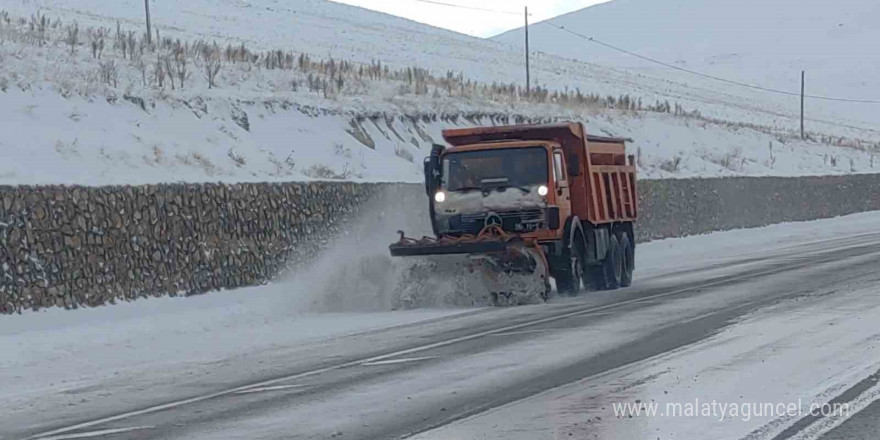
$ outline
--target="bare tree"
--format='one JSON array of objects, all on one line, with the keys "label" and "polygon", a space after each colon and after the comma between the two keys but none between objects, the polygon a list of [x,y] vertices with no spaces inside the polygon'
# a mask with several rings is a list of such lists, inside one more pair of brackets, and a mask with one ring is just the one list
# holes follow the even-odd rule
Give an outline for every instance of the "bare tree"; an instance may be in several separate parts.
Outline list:
[{"label": "bare tree", "polygon": [[142,77],[142,85],[145,89],[147,86],[147,64],[141,56],[136,60],[135,65],[141,73]]},{"label": "bare tree", "polygon": [[30,22],[29,24],[30,30],[35,36],[39,46],[43,46],[46,41],[46,33],[51,24],[50,19],[46,16],[39,13],[30,17]]},{"label": "bare tree", "polygon": [[215,55],[211,56],[205,64],[205,76],[207,80],[209,85],[209,89],[213,89],[216,85],[216,78],[221,68],[221,61],[219,55],[219,53],[215,53]]},{"label": "bare tree", "polygon": [[70,47],[70,51],[72,55],[76,53],[76,49],[79,43],[79,30],[78,23],[74,22],[73,24],[67,27],[67,36],[65,41]]},{"label": "bare tree", "polygon": [[126,40],[125,46],[129,47],[128,48],[129,54],[129,59],[134,60],[136,55],[135,50],[138,45],[137,43],[137,39],[133,31],[129,31],[126,36],[125,40]]},{"label": "bare tree", "polygon": [[185,47],[179,46],[176,52],[175,57],[179,85],[182,90],[185,84],[185,81],[188,77],[188,61]]},{"label": "bare tree", "polygon": [[174,74],[173,61],[171,55],[166,55],[163,60],[164,62],[165,72],[167,73],[171,86],[172,90],[175,90]]},{"label": "bare tree", "polygon": [[121,50],[123,59],[127,58],[127,53],[128,49],[127,44],[126,34],[122,31],[120,22],[117,22],[116,35],[114,47]]},{"label": "bare tree", "polygon": [[118,87],[118,82],[119,72],[118,67],[115,61],[109,60],[110,61],[101,62],[99,65],[101,79],[105,84],[110,85],[114,87]]},{"label": "bare tree", "polygon": [[97,29],[89,31],[89,44],[92,52],[93,58],[100,59],[103,53],[105,45],[106,31],[102,29]]},{"label": "bare tree", "polygon": [[157,85],[160,89],[164,89],[164,83],[166,75],[165,69],[163,63],[163,61],[160,55],[157,55],[157,59],[154,68],[155,76]]}]

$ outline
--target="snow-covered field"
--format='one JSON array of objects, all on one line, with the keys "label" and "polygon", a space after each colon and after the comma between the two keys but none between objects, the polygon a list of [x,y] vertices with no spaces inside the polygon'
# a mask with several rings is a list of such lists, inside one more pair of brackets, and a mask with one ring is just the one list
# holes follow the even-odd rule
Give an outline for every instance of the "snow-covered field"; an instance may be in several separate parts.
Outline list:
[{"label": "snow-covered field", "polygon": [[[442,129],[496,123],[490,118],[427,121],[393,116],[357,121],[343,113],[315,115],[300,107],[267,106],[258,104],[235,104],[235,111],[227,99],[205,100],[203,114],[178,101],[156,101],[156,107],[146,111],[126,100],[112,104],[100,99],[90,101],[78,96],[65,98],[54,92],[9,90],[0,104],[0,128],[5,134],[0,140],[0,184],[38,184],[71,183],[94,185],[188,181],[272,181],[344,179],[348,180],[418,182],[422,180],[421,159],[427,155],[432,142],[442,142]],[[779,141],[774,136],[748,129],[734,131],[712,124],[653,113],[630,116],[609,112],[593,115],[556,109],[586,123],[595,132],[635,138],[631,153],[637,155],[641,177],[655,178],[701,176],[768,175],[792,176],[875,172],[880,170],[880,157],[875,165],[871,153],[851,148],[828,147],[794,140]],[[238,125],[232,116],[241,111],[248,113],[249,131]],[[353,123],[372,144],[371,148],[350,134]],[[533,109],[521,109],[538,117]]]},{"label": "snow-covered field", "polygon": [[[209,48],[216,40],[221,65],[215,87],[209,88],[200,47],[190,46],[182,89],[172,45],[125,58],[116,35],[117,22],[123,33],[131,30],[139,48],[141,5],[138,1],[9,0],[0,7],[10,13],[0,23],[0,131],[0,183],[65,183],[96,184],[183,181],[272,181],[295,180],[420,181],[420,162],[443,128],[509,122],[519,116],[534,120],[553,118],[580,120],[594,133],[631,137],[642,177],[655,178],[732,175],[807,175],[873,172],[878,133],[834,112],[810,114],[831,124],[811,122],[812,140],[795,139],[796,113],[790,102],[747,91],[682,82],[536,53],[533,78],[547,89],[642,100],[645,108],[666,101],[700,113],[687,116],[659,112],[620,110],[558,102],[530,103],[491,86],[522,82],[521,54],[511,45],[456,34],[367,10],[320,0],[285,2],[269,0],[199,0],[183,4],[159,2],[153,6],[154,21],[163,37],[175,37],[191,44],[202,38]],[[228,61],[226,45],[244,43],[256,62]],[[290,52],[287,68],[265,68],[266,50]],[[45,34],[30,30],[30,19],[39,11],[60,24],[49,26]],[[102,59],[94,59],[91,49],[97,31],[92,26],[107,27]],[[433,77],[422,84],[408,80],[404,68],[425,68]],[[376,78],[359,72],[378,62],[392,69]],[[76,21],[80,35],[71,50],[69,32]],[[160,86],[157,69],[176,74]],[[355,63],[338,76],[340,59]],[[305,68],[300,63],[301,53],[311,57]]]}]

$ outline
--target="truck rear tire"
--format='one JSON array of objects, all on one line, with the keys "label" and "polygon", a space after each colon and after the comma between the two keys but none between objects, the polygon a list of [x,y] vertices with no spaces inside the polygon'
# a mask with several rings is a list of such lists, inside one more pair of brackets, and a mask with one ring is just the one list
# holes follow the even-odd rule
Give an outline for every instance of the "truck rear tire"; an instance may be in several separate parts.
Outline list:
[{"label": "truck rear tire", "polygon": [[629,234],[624,231],[620,236],[620,246],[621,264],[622,268],[621,272],[620,287],[630,287],[632,283],[634,268],[634,246]]},{"label": "truck rear tire", "polygon": [[621,284],[623,265],[620,243],[616,235],[612,234],[609,241],[608,251],[601,267],[601,279],[599,282],[604,290],[615,290],[619,288]]}]

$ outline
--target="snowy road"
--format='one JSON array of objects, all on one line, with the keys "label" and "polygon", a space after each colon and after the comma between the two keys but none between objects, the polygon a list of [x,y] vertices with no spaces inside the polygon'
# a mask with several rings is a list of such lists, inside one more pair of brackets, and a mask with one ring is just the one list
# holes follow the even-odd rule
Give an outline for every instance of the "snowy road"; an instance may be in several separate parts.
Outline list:
[{"label": "snowy road", "polygon": [[[130,323],[143,317],[127,317],[96,324],[88,322],[91,311],[63,312],[86,317],[74,323],[53,325],[50,321],[68,316],[55,313],[17,317],[8,327],[0,327],[0,348],[13,356],[0,362],[0,380],[5,384],[0,397],[0,438],[215,439],[298,438],[380,439],[413,437],[418,439],[657,438],[806,439],[877,438],[880,390],[880,270],[880,214],[873,213],[828,220],[656,242],[640,246],[636,286],[625,290],[554,299],[550,304],[506,309],[419,311],[349,315],[288,316],[286,325],[275,322],[284,316],[268,308],[239,302],[241,319],[219,321],[204,309],[180,312],[161,322],[162,330]],[[701,402],[735,405],[846,403],[849,412],[822,416],[801,413],[769,414],[662,414],[667,405]],[[109,325],[128,336],[123,340],[90,345],[85,335]],[[658,403],[661,415],[617,415],[620,404]],[[132,368],[126,347],[139,355],[148,368]],[[43,351],[29,345],[32,341],[60,339],[65,334],[64,344],[43,343]],[[195,298],[177,301],[219,301]]]}]

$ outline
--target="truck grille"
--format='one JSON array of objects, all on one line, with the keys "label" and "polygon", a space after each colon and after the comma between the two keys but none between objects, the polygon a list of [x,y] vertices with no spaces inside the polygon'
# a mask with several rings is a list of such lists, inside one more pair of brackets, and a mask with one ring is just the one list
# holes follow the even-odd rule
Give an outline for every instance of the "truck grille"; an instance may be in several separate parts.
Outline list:
[{"label": "truck grille", "polygon": [[497,215],[500,219],[502,229],[508,232],[521,233],[532,232],[544,227],[545,221],[544,211],[539,209],[530,210],[473,214],[465,214],[453,217],[450,221],[450,228],[458,232],[472,234],[476,234],[480,232],[486,224],[487,217],[491,214]]}]

